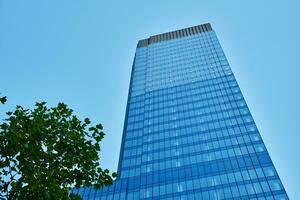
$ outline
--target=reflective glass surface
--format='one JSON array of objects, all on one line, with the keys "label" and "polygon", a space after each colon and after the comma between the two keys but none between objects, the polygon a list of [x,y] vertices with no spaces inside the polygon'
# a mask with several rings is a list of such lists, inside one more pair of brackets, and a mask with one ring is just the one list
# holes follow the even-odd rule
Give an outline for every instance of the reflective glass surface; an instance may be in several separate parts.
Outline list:
[{"label": "reflective glass surface", "polygon": [[214,31],[212,30],[204,32],[155,43],[137,49],[133,65],[119,165],[119,177],[111,187],[98,190],[90,188],[72,189],[74,193],[80,194],[85,199],[111,199],[115,200],[156,199],[193,199],[197,200],[248,199],[287,200],[288,197],[272,162],[225,56]]}]

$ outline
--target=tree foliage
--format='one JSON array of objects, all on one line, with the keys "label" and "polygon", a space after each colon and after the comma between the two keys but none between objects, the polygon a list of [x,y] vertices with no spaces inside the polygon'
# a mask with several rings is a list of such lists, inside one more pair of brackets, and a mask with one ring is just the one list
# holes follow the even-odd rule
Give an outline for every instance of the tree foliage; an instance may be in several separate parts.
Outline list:
[{"label": "tree foliage", "polygon": [[[109,170],[103,169],[99,166],[99,159],[100,143],[104,136],[102,124],[92,125],[88,118],[81,121],[74,115],[72,110],[63,103],[59,103],[56,107],[51,108],[47,108],[46,103],[36,103],[34,109],[25,109],[21,106],[17,106],[14,112],[7,112],[7,118],[0,123],[0,192],[2,196],[7,199],[80,199],[80,197],[69,193],[71,187],[80,187],[93,186],[97,188],[111,185],[116,173],[110,174]],[[2,97],[1,102],[5,103],[6,99]]]}]

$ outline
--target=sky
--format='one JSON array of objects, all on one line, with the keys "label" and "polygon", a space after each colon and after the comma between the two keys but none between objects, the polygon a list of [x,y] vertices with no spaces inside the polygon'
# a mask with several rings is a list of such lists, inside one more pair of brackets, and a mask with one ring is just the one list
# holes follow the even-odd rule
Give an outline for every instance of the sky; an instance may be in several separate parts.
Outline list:
[{"label": "sky", "polygon": [[6,110],[12,110],[17,104],[31,109],[36,101],[46,101],[49,106],[54,106],[59,102],[65,102],[82,119],[89,117],[93,123],[102,123],[106,134],[101,147],[101,166],[116,172],[118,160],[128,92],[131,68],[137,41],[153,35],[210,22],[218,37],[272,159],[290,198],[300,199],[299,183],[300,175],[300,134],[299,130],[300,96],[300,61],[299,57],[300,39],[300,1],[294,0],[281,1],[255,0],[248,1],[228,0],[224,1],[210,0],[195,1],[165,0],[130,0],[126,1],[72,0],[0,0],[0,93],[8,97],[8,103],[0,108],[1,120]]}]

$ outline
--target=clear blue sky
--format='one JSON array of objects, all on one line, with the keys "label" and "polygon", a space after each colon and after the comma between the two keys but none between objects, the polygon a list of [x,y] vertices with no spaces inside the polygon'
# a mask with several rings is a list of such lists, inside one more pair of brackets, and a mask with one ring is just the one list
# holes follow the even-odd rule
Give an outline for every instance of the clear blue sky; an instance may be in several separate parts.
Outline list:
[{"label": "clear blue sky", "polygon": [[71,0],[28,0],[24,1],[8,0],[0,0],[0,92],[10,98],[4,109],[11,109],[17,104],[32,108],[34,102],[43,100],[52,106],[62,101],[68,104],[81,117],[90,117],[93,122],[102,122],[107,133],[102,146],[102,165],[116,171],[119,153],[131,67],[137,41],[151,35],[210,22],[217,34],[264,140],[289,195],[291,199],[300,199],[299,183],[300,175],[300,134],[299,130],[300,96],[300,37],[300,1],[295,0],[285,1],[225,1],[208,0],[200,1],[150,0],[127,1]]}]

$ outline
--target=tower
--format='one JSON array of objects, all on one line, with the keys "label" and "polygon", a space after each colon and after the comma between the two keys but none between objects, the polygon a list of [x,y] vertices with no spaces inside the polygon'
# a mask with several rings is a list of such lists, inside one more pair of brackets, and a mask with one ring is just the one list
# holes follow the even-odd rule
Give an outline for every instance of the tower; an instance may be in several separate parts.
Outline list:
[{"label": "tower", "polygon": [[119,177],[111,187],[98,190],[90,188],[83,188],[72,191],[79,194],[85,199],[175,199],[215,200],[222,199],[249,199],[288,200],[287,195],[268,153],[223,51],[210,24],[204,24],[193,27],[156,35],[138,42],[132,70],[120,155],[118,170]]}]

